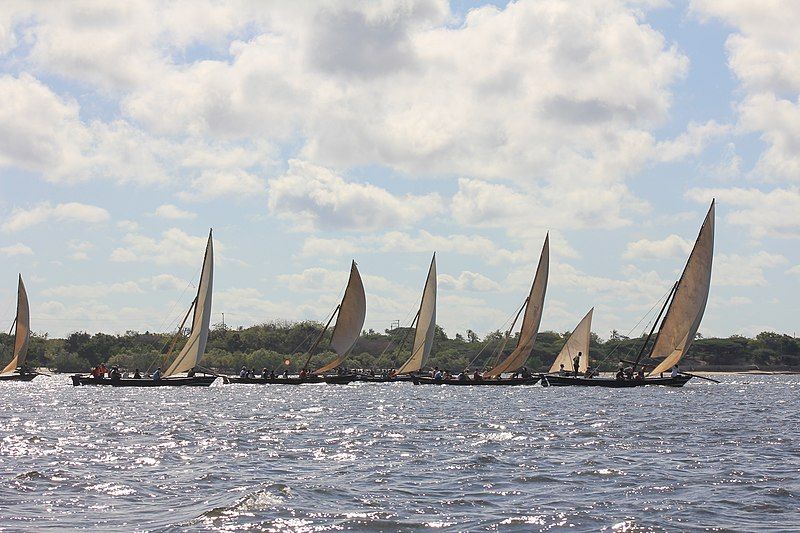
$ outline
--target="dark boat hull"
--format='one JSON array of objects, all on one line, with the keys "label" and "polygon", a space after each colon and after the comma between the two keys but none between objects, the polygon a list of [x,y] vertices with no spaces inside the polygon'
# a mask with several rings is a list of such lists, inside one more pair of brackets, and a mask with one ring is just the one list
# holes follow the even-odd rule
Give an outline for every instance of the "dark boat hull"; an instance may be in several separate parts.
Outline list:
[{"label": "dark boat hull", "polygon": [[527,378],[486,379],[482,380],[469,380],[447,379],[437,380],[431,377],[420,377],[414,376],[412,378],[414,385],[444,385],[467,386],[511,386],[534,385],[539,381],[540,376],[534,376]]},{"label": "dark boat hull", "polygon": [[19,381],[26,382],[32,380],[40,374],[32,372],[31,373],[21,374],[16,373],[3,375],[0,375],[0,381]]},{"label": "dark boat hull", "polygon": [[119,387],[152,387],[183,386],[206,387],[210,385],[217,379],[217,376],[202,376],[186,377],[164,378],[158,380],[154,380],[147,378],[138,379],[126,378],[117,379],[105,378],[94,378],[90,376],[73,375],[71,378],[74,386],[93,385]]},{"label": "dark boat hull", "polygon": [[680,375],[675,377],[666,377],[662,378],[658,377],[641,379],[621,380],[613,378],[588,378],[569,376],[542,376],[542,385],[551,386],[583,386],[596,387],[619,388],[628,388],[646,386],[658,386],[681,387],[689,381],[692,376]]},{"label": "dark boat hull", "polygon": [[340,376],[309,376],[301,378],[296,376],[292,376],[285,378],[281,377],[271,378],[253,378],[227,377],[227,381],[232,384],[259,384],[263,385],[267,384],[290,385],[313,384],[323,383],[332,384],[348,384],[357,379],[356,375],[344,375]]},{"label": "dark boat hull", "polygon": [[413,381],[413,378],[409,375],[404,375],[392,377],[360,375],[357,377],[358,381],[378,383],[407,382]]}]

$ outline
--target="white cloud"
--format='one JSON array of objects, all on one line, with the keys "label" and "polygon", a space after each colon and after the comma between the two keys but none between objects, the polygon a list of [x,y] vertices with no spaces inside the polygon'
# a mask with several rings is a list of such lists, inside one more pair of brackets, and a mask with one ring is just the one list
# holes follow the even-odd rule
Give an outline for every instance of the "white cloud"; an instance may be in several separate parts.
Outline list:
[{"label": "white cloud", "polygon": [[133,232],[139,230],[139,226],[138,222],[130,220],[121,220],[116,223],[116,227],[125,231],[129,232]]},{"label": "white cloud", "polygon": [[153,214],[157,217],[171,220],[188,219],[192,219],[196,218],[196,214],[187,210],[183,210],[172,204],[163,204],[157,208]]},{"label": "white cloud", "polygon": [[[177,228],[172,228],[163,232],[160,240],[135,233],[127,234],[123,239],[125,246],[114,249],[110,256],[110,261],[121,262],[152,262],[158,264],[173,264],[196,265],[199,271],[207,240],[207,236],[192,236]],[[223,249],[219,240],[214,240],[215,251]]]},{"label": "white cloud", "polygon": [[15,166],[29,171],[42,172],[49,178],[66,176],[77,170],[83,157],[80,151],[90,138],[89,132],[80,120],[77,102],[62,99],[43,84],[28,74],[23,73],[16,77],[0,74],[0,100],[7,103],[0,107],[0,166]]},{"label": "white cloud", "polygon": [[192,283],[171,274],[161,274],[142,280],[142,283],[148,283],[153,289],[162,291],[171,290],[183,290]]},{"label": "white cloud", "polygon": [[462,271],[457,278],[447,274],[442,274],[438,275],[438,282],[440,287],[447,288],[459,291],[473,291],[478,292],[497,291],[501,288],[498,283],[481,274],[468,271]]},{"label": "white cloud", "polygon": [[635,198],[623,184],[581,183],[577,180],[566,180],[562,183],[551,187],[528,186],[524,192],[506,185],[496,184],[474,179],[458,179],[459,188],[451,203],[451,213],[454,219],[464,225],[507,228],[511,232],[527,231],[532,228],[556,228],[560,229],[607,228],[611,229],[629,225],[631,221],[624,213],[641,213],[647,209],[648,205]]},{"label": "white cloud", "polygon": [[326,257],[333,257],[353,255],[364,249],[351,240],[334,238],[327,239],[313,236],[310,236],[304,239],[301,250],[299,254],[300,257],[313,257],[317,256]]},{"label": "white cloud", "polygon": [[702,124],[698,124],[693,122],[689,124],[686,131],[674,139],[664,141],[657,143],[654,149],[655,153],[654,159],[666,162],[680,160],[691,155],[696,156],[701,154],[705,149],[709,142],[726,134],[730,133],[732,128],[728,125],[721,125],[712,120]]},{"label": "white cloud", "polygon": [[711,189],[703,188],[693,188],[686,192],[687,198],[704,203],[715,197],[730,213],[724,217],[729,224],[741,227],[757,240],[767,236],[784,237],[800,237],[800,219],[797,215],[800,211],[800,188],[780,188],[765,192],[753,188],[749,189],[735,187]]},{"label": "white cloud", "polygon": [[800,265],[796,265],[786,271],[786,273],[794,275],[800,275]]},{"label": "white cloud", "polygon": [[185,191],[178,193],[178,197],[187,201],[206,201],[224,196],[245,198],[264,194],[267,189],[263,180],[243,170],[237,169],[215,169],[203,171],[200,176],[194,179]]},{"label": "white cloud", "polygon": [[734,254],[716,254],[712,272],[712,285],[723,286],[765,286],[769,284],[764,273],[765,269],[774,268],[785,265],[788,261],[783,255],[762,251],[749,256]]},{"label": "white cloud", "polygon": [[95,206],[74,202],[58,204],[54,206],[48,202],[43,202],[30,209],[17,208],[13,210],[8,218],[2,225],[2,229],[7,232],[16,232],[48,221],[99,223],[110,220],[110,214],[105,209]]},{"label": "white cloud", "polygon": [[18,255],[33,255],[33,250],[28,246],[21,243],[16,243],[16,244],[3,247],[0,247],[0,253],[11,256]]},{"label": "white cloud", "polygon": [[725,0],[693,0],[690,9],[702,19],[717,18],[734,27],[735,31],[726,40],[729,66],[741,83],[744,97],[737,107],[740,128],[745,131],[760,132],[768,147],[760,156],[754,172],[761,179],[798,182],[800,174],[800,159],[797,140],[800,135],[800,105],[796,97],[800,90],[800,69],[796,60],[796,51],[800,46],[800,36],[796,30],[800,22],[800,6],[795,2],[777,1],[768,8],[753,2],[733,2]]},{"label": "white cloud", "polygon": [[[218,138],[267,137],[273,139],[301,139],[302,157],[335,168],[378,163],[413,174],[463,174],[488,178],[540,179],[551,182],[589,178],[602,182],[616,182],[655,155],[652,131],[666,116],[671,103],[670,86],[685,74],[689,61],[642,19],[642,6],[614,0],[578,3],[560,1],[511,3],[503,10],[490,5],[471,10],[461,25],[454,25],[445,1],[419,0],[413,2],[274,4],[262,17],[239,5],[242,16],[250,16],[250,35],[229,45],[228,56],[170,68],[168,62],[154,69],[149,83],[134,83],[121,104],[125,113],[151,131],[167,134],[213,135]],[[233,36],[241,28],[240,19],[220,17]],[[141,69],[131,62],[132,80]],[[163,32],[169,39],[171,26]]]},{"label": "white cloud", "polygon": [[406,195],[402,197],[395,196],[384,189],[368,184],[348,182],[328,169],[298,160],[290,160],[288,172],[269,181],[269,208],[272,213],[292,221],[299,228],[309,230],[317,227],[329,229],[362,230],[374,230],[389,227],[407,226],[441,210],[441,199],[435,194],[420,196]]},{"label": "white cloud", "polygon": [[[437,235],[421,229],[416,235],[397,231],[389,232],[382,235],[365,239],[365,241],[378,245],[382,251],[391,252],[444,252],[470,256],[479,256],[491,264],[516,263],[538,260],[538,251],[519,250],[513,251],[499,247],[491,240],[483,236],[458,234]],[[541,248],[541,242],[537,245]]]},{"label": "white cloud", "polygon": [[277,276],[278,281],[284,284],[293,291],[298,292],[322,292],[335,293],[343,290],[348,274],[345,270],[338,271],[334,271],[318,267],[313,267],[296,274],[287,274]]},{"label": "white cloud", "polygon": [[627,244],[623,257],[627,259],[665,259],[675,257],[685,257],[691,249],[692,244],[678,235],[672,234],[662,240],[653,240],[643,239],[633,242]]},{"label": "white cloud", "polygon": [[45,296],[59,297],[73,299],[100,299],[112,294],[130,294],[141,293],[142,291],[138,284],[132,281],[117,283],[105,283],[66,285],[56,286],[42,290],[41,293]]}]

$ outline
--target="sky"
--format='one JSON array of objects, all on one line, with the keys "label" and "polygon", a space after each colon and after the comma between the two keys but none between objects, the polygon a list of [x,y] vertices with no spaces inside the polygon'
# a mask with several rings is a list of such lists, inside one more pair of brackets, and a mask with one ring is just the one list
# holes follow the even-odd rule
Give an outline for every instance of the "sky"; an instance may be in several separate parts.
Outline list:
[{"label": "sky", "polygon": [[437,322],[449,334],[504,330],[527,295],[546,233],[550,232],[550,276],[541,329],[568,331],[594,306],[593,331],[607,339],[612,330],[639,335],[651,311],[680,274],[712,198],[717,200],[715,256],[709,301],[700,331],[704,336],[753,335],[765,330],[796,334],[800,312],[800,32],[800,3],[792,1],[694,0],[690,1],[554,0],[503,2],[420,0],[29,2],[10,1],[0,11],[0,323],[12,326],[18,272],[27,283],[34,332],[63,337],[71,332],[167,331],[176,327],[193,298],[209,228],[213,228],[216,258],[212,321],[234,327],[273,321],[325,320],[341,298],[352,258],[357,261],[367,293],[367,328],[379,331],[414,319],[431,255],[436,251],[439,292]]}]

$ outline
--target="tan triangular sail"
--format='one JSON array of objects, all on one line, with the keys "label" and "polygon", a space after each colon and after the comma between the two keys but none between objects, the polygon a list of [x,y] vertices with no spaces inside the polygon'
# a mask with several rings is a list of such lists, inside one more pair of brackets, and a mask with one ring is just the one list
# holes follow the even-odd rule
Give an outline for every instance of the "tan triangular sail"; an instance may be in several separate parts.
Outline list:
[{"label": "tan triangular sail", "polygon": [[345,359],[348,353],[359,337],[365,320],[366,312],[366,297],[361,277],[355,262],[353,260],[347,287],[339,307],[337,319],[331,338],[330,346],[339,356],[331,362],[316,370],[314,374],[321,374],[337,368]]},{"label": "tan triangular sail", "polygon": [[549,233],[545,239],[536,273],[527,302],[519,339],[515,350],[507,357],[492,369],[485,373],[485,377],[496,377],[505,372],[513,372],[522,367],[532,351],[542,316],[549,269]]},{"label": "tan triangular sail", "polygon": [[17,309],[15,327],[15,338],[13,356],[12,360],[8,364],[0,373],[6,373],[13,372],[25,364],[30,338],[30,315],[29,304],[25,287],[20,274],[18,282],[18,290]]},{"label": "tan triangular sail", "polygon": [[565,370],[574,370],[573,362],[573,358],[580,353],[579,368],[579,373],[585,373],[588,367],[589,361],[589,352],[591,333],[591,324],[593,313],[593,307],[584,317],[572,333],[559,353],[549,371],[551,373],[559,371],[563,363]]},{"label": "tan triangular sail", "polygon": [[199,283],[196,302],[194,310],[191,332],[184,347],[164,374],[167,377],[184,372],[196,367],[205,350],[209,333],[211,312],[213,280],[213,250],[212,235],[210,231]]},{"label": "tan triangular sail", "polygon": [[657,375],[670,369],[677,364],[691,346],[702,319],[708,298],[713,260],[715,204],[713,200],[677,286],[672,300],[660,328],[651,353],[651,358],[664,358],[664,360],[651,371],[650,375]]},{"label": "tan triangular sail", "polygon": [[417,372],[424,366],[430,354],[434,337],[436,321],[437,278],[435,257],[434,253],[424,288],[410,357],[398,370],[397,374],[405,374]]}]

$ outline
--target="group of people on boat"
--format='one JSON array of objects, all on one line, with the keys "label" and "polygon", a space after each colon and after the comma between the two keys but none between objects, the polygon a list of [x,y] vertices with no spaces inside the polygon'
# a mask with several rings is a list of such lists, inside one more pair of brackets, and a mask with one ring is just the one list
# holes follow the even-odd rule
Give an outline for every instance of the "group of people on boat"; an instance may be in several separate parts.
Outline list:
[{"label": "group of people on boat", "polygon": [[[100,363],[91,370],[90,374],[93,379],[104,379],[119,380],[125,377],[129,377],[132,379],[143,379],[143,375],[139,368],[136,368],[132,376],[125,376],[118,366],[113,366],[109,368],[105,363]],[[161,379],[161,368],[159,367],[151,374],[150,379],[157,380]],[[194,375],[194,369],[192,369],[187,373],[190,377]]]}]

